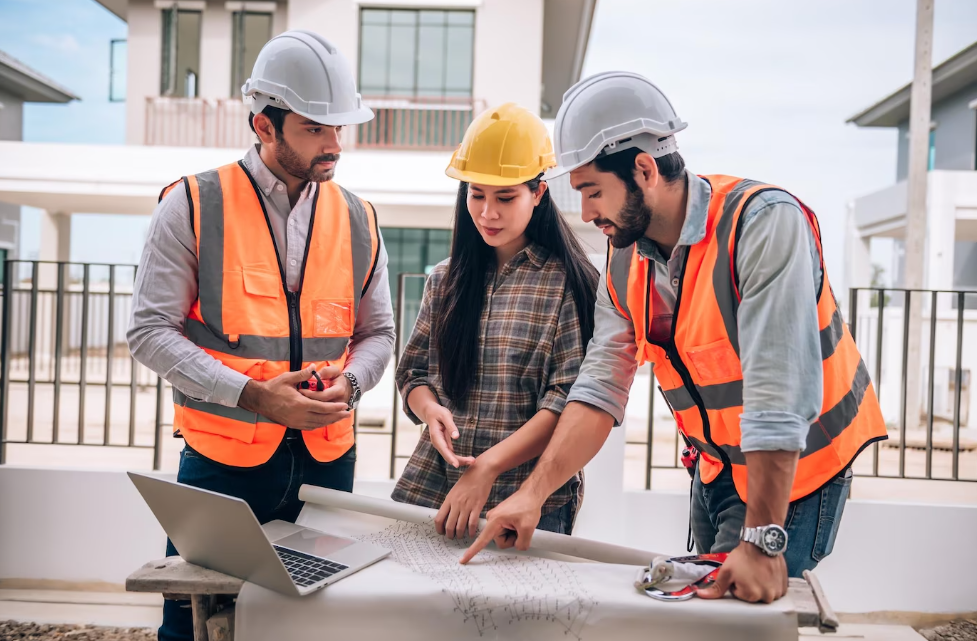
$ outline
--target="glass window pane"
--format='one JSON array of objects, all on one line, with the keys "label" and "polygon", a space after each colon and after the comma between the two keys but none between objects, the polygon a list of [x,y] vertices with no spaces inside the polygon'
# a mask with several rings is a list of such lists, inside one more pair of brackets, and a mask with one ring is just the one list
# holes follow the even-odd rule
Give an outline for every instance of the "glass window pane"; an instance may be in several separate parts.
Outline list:
[{"label": "glass window pane", "polygon": [[413,95],[415,86],[416,27],[411,26],[391,25],[390,30],[390,40],[388,87],[389,92],[400,95]]},{"label": "glass window pane", "polygon": [[237,97],[240,93],[241,87],[250,75],[260,50],[271,37],[272,21],[271,13],[255,13],[235,12],[233,16],[232,73],[230,96]]},{"label": "glass window pane", "polygon": [[182,97],[196,97],[199,79],[201,11],[177,11],[176,76],[176,89],[174,95]]},{"label": "glass window pane", "polygon": [[393,25],[399,25],[412,26],[416,25],[418,12],[415,10],[390,10],[390,23]]},{"label": "glass window pane", "polygon": [[175,89],[175,75],[174,71],[176,52],[176,9],[163,9],[162,13],[161,64],[161,80],[160,95],[165,96],[172,95]]},{"label": "glass window pane", "polygon": [[421,25],[436,25],[443,26],[446,21],[446,14],[449,12],[434,10],[421,10],[420,12],[419,21]]},{"label": "glass window pane", "polygon": [[361,20],[362,24],[379,24],[384,25],[389,23],[390,17],[390,11],[381,9],[363,9],[361,15]]},{"label": "glass window pane", "polygon": [[110,44],[110,69],[109,100],[112,102],[120,102],[125,101],[126,89],[127,47],[127,41],[123,39],[113,39]]},{"label": "glass window pane", "polygon": [[461,92],[465,95],[470,95],[472,86],[473,29],[469,27],[460,27],[455,26],[447,28],[446,79],[445,83],[446,91]]},{"label": "glass window pane", "polygon": [[459,25],[474,26],[474,12],[470,11],[447,11],[448,23],[451,25]]},{"label": "glass window pane", "polygon": [[360,91],[365,95],[384,95],[387,91],[387,65],[389,57],[389,27],[385,25],[371,25],[363,24],[361,31],[360,82]]},{"label": "glass window pane", "polygon": [[440,26],[420,26],[418,35],[417,86],[419,95],[441,95],[444,83],[445,64],[445,27]]},{"label": "glass window pane", "polygon": [[272,24],[272,15],[267,13],[245,13],[243,38],[244,42],[244,78],[241,83],[250,75],[261,49],[271,38]]}]

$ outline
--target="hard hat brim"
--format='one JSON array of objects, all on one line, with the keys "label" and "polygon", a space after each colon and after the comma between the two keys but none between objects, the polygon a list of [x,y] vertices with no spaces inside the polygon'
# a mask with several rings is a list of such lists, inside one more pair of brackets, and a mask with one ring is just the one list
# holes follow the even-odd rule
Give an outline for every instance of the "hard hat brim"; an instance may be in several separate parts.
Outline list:
[{"label": "hard hat brim", "polygon": [[449,166],[444,172],[448,177],[471,184],[477,184],[500,187],[520,185],[536,178],[540,174],[536,174],[518,177],[504,177],[496,175],[479,173],[475,172],[461,171]]},{"label": "hard hat brim", "polygon": [[346,126],[363,124],[374,119],[375,115],[372,109],[364,105],[355,111],[336,114],[324,115],[318,115],[307,113],[292,109],[294,113],[317,123],[327,126]]},{"label": "hard hat brim", "polygon": [[372,109],[361,103],[358,108],[350,111],[345,111],[328,114],[318,114],[308,110],[295,108],[286,97],[282,97],[276,94],[264,93],[249,87],[250,79],[243,88],[244,97],[252,99],[251,110],[254,115],[261,113],[266,106],[270,106],[289,110],[296,114],[320,124],[327,126],[342,126],[363,124],[373,119],[375,115]]}]

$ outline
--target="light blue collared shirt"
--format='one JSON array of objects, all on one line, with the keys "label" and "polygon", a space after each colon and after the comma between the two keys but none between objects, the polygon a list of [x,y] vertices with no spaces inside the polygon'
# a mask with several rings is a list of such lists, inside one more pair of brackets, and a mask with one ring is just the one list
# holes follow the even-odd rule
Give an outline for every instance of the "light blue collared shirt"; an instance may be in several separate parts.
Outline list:
[{"label": "light blue collared shirt", "polygon": [[[736,255],[741,299],[737,314],[743,382],[742,451],[803,451],[810,424],[819,416],[822,402],[822,365],[816,295],[822,278],[815,239],[796,199],[781,191],[764,191],[753,198],[743,216],[742,230]],[[606,267],[598,286],[594,335],[577,379],[566,400],[588,403],[612,415],[617,426],[623,421],[629,392],[636,370],[634,325],[615,308],[608,293]],[[666,260],[656,243],[645,237],[638,241],[638,252],[655,263],[654,307],[657,313],[652,321],[652,331],[670,329],[682,268],[689,247],[705,238],[711,188],[708,182],[687,171],[688,195],[686,214],[679,240]]]}]

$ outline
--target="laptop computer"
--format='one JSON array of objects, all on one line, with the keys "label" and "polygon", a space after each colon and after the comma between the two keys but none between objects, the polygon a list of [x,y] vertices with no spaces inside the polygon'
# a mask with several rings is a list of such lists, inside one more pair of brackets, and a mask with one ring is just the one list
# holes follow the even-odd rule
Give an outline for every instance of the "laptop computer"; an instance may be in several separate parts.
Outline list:
[{"label": "laptop computer", "polygon": [[386,557],[391,551],[370,544],[343,537],[334,536],[304,527],[284,537],[270,540],[246,502],[241,499],[149,476],[130,472],[128,475],[185,561],[245,580],[286,595],[305,595],[314,592]]}]

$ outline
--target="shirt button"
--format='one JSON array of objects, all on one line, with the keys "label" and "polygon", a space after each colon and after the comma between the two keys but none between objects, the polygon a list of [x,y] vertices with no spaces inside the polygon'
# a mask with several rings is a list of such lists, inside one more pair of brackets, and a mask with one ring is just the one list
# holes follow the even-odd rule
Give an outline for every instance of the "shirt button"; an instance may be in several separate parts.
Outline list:
[{"label": "shirt button", "polygon": [[476,421],[477,420],[473,417],[470,417],[468,421],[469,425],[474,425]]},{"label": "shirt button", "polygon": [[283,191],[284,190],[284,186],[282,184],[278,184],[276,188],[279,192]]},{"label": "shirt button", "polygon": [[673,278],[671,281],[671,285],[674,287],[678,287],[679,283],[679,279],[677,278]]},{"label": "shirt button", "polygon": [[291,260],[290,263],[293,267],[294,266],[296,265],[296,261],[295,260]]}]

